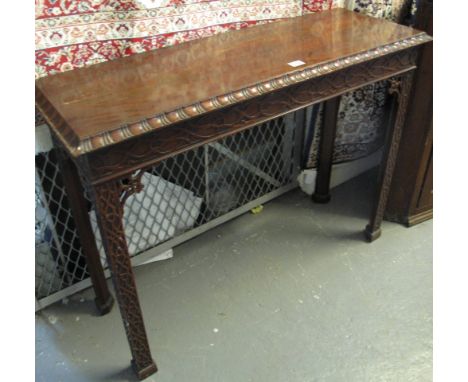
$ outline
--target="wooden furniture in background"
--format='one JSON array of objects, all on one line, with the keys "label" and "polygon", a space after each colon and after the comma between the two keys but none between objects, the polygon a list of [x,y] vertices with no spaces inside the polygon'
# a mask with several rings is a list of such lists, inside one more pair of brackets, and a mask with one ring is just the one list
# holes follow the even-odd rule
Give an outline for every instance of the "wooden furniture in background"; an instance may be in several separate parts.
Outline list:
[{"label": "wooden furniture in background", "polygon": [[[127,197],[142,190],[141,178],[145,171],[164,159],[316,103],[335,98],[347,92],[371,83],[392,78],[398,101],[395,123],[389,134],[374,206],[365,235],[372,241],[380,235],[380,229],[409,98],[419,47],[432,39],[427,34],[407,27],[340,9],[328,11],[223,34],[43,78],[36,81],[36,104],[44,116],[63,151],[76,165],[93,200],[119,307],[132,354],[132,364],[139,378],[146,378],[157,370],[150,351],[123,227],[123,207]],[[337,127],[329,122],[327,136]]]},{"label": "wooden furniture in background", "polygon": [[[415,74],[415,80],[407,122],[404,129],[385,215],[385,219],[402,223],[410,226],[432,218],[433,212],[433,201],[432,197],[433,179],[432,163],[433,159],[432,127],[433,75],[433,45],[431,41],[422,47],[417,70]],[[416,15],[416,28],[423,30],[432,36],[432,20],[433,8],[432,1],[423,0]]]}]

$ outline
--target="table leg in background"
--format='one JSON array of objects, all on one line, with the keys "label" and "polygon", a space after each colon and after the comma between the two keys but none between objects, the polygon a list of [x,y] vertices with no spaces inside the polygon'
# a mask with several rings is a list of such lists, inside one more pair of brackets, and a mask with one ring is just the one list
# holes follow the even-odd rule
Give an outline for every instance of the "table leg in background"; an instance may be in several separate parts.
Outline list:
[{"label": "table leg in background", "polygon": [[91,224],[89,219],[87,202],[84,197],[84,192],[76,166],[67,154],[58,149],[58,160],[62,177],[73,217],[81,245],[83,253],[86,259],[88,270],[96,297],[95,300],[96,305],[101,315],[106,314],[111,311],[114,301],[113,297],[109,290],[104,273]]},{"label": "table leg in background", "polygon": [[393,126],[389,127],[386,138],[384,154],[380,169],[377,190],[377,195],[372,210],[369,224],[365,227],[365,235],[368,241],[372,242],[381,236],[381,225],[387,202],[394,170],[403,129],[405,123],[412,85],[414,75],[414,71],[411,72],[391,80],[390,93],[395,95],[395,100],[397,108]]},{"label": "table leg in background", "polygon": [[341,95],[324,102],[324,111],[322,128],[320,138],[317,172],[315,191],[312,196],[312,200],[317,203],[326,203],[330,201],[330,180],[332,164],[334,144],[336,133],[336,127]]}]

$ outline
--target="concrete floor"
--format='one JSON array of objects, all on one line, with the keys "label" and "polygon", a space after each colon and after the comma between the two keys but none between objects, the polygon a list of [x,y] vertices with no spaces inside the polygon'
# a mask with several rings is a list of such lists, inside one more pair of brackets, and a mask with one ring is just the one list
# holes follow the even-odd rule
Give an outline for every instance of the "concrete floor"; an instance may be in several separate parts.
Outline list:
[{"label": "concrete floor", "polygon": [[[151,348],[160,371],[146,381],[169,382],[234,382],[261,381],[275,382],[432,381],[432,221],[426,222],[410,229],[385,221],[383,237],[372,244],[364,243],[362,233],[369,211],[368,199],[373,188],[374,174],[370,172],[333,190],[331,204],[315,205],[298,189],[267,204],[259,215],[246,214],[176,248],[173,259],[136,268],[135,272]],[[130,354],[117,306],[105,317],[96,317],[92,291],[88,290],[70,298],[67,304],[57,303],[36,315],[36,381],[136,381],[129,368]]]}]

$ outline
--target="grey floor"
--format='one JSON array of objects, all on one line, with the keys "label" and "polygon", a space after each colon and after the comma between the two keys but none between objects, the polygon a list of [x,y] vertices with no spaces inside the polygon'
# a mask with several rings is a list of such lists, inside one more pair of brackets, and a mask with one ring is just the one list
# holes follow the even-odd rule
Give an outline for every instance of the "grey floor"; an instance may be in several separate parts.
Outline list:
[{"label": "grey floor", "polygon": [[[169,382],[232,382],[259,381],[277,382],[432,381],[432,221],[426,222],[410,229],[384,221],[382,238],[371,244],[363,242],[362,232],[369,210],[368,201],[374,179],[370,172],[333,190],[331,204],[316,205],[297,189],[267,204],[260,214],[246,214],[176,248],[173,259],[136,268],[135,273],[152,352],[160,370],[146,381]],[[130,354],[117,307],[105,317],[96,317],[92,292],[88,290],[70,298],[67,303],[57,303],[36,315],[36,381],[135,381],[129,368]]]}]

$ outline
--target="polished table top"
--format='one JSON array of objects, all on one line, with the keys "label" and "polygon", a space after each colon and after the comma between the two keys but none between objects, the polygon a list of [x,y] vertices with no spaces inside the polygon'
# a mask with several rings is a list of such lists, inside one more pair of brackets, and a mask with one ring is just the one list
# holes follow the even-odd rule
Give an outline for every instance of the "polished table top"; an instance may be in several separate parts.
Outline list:
[{"label": "polished table top", "polygon": [[36,81],[37,104],[58,137],[73,156],[89,152],[215,109],[316,76],[322,75],[337,68],[353,64],[353,60],[368,59],[427,41],[428,36],[422,32],[384,20],[373,18],[342,9],[335,9],[222,34],[169,47],[42,78]]}]

